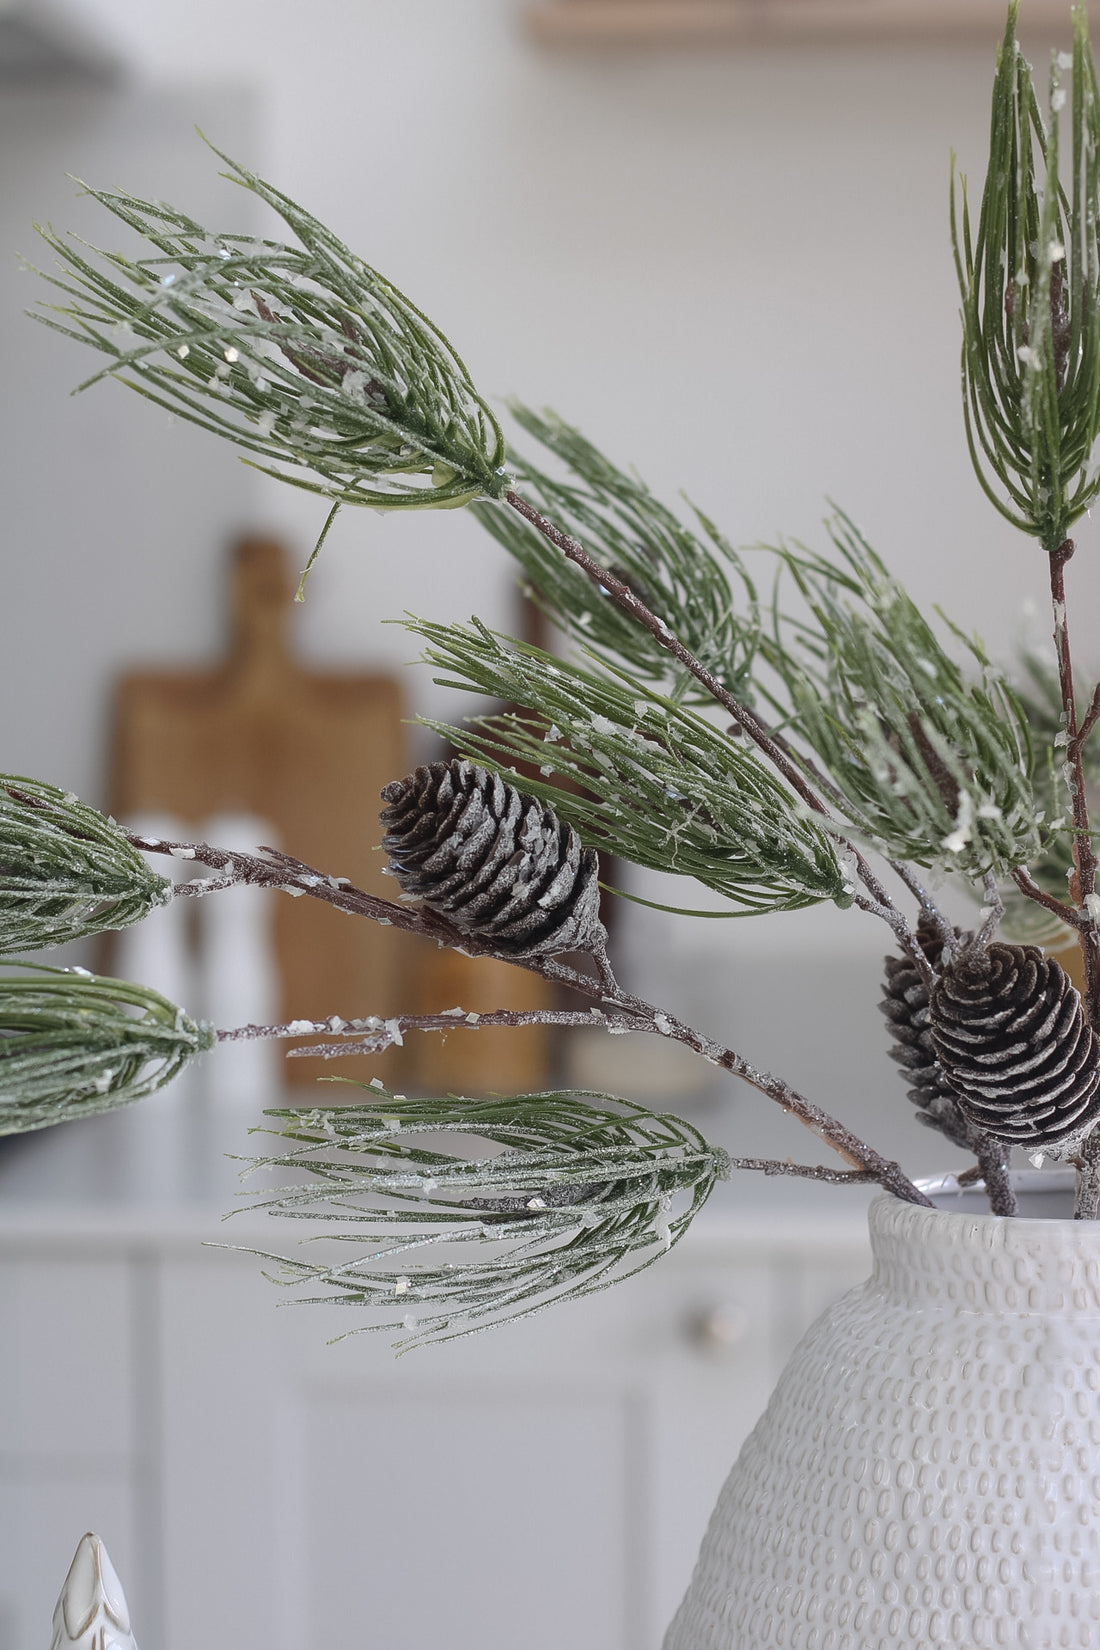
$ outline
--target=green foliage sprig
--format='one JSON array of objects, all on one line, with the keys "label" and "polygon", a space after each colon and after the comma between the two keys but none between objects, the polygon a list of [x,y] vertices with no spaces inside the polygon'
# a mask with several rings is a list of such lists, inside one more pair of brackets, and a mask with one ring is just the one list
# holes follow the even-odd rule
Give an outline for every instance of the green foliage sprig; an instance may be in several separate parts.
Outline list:
[{"label": "green foliage sprig", "polygon": [[[0,964],[0,1135],[26,1132],[119,1108],[147,1096],[171,1081],[198,1053],[214,1045],[213,1028],[198,1023],[150,988],[92,974],[83,969],[53,969],[31,964]],[[32,970],[21,974],[7,972],[16,966]]]},{"label": "green foliage sprig", "polygon": [[0,955],[50,946],[136,923],[172,897],[172,881],[156,874],[115,823],[71,794],[36,780],[0,774]]},{"label": "green foliage sprig", "polygon": [[1031,780],[1033,753],[1026,711],[1009,682],[991,666],[979,642],[954,631],[971,659],[969,674],[946,651],[911,599],[847,517],[838,513],[828,525],[837,559],[783,546],[776,552],[810,610],[811,622],[789,620],[777,603],[766,655],[784,685],[785,698],[777,701],[790,731],[799,735],[822,762],[832,783],[831,796],[860,835],[888,856],[979,878],[991,870],[1001,878],[1039,853],[1041,814]]},{"label": "green foliage sprig", "polygon": [[265,1115],[284,1120],[280,1136],[294,1143],[288,1151],[251,1160],[252,1169],[305,1170],[313,1178],[254,1204],[277,1216],[350,1223],[355,1229],[331,1239],[356,1247],[354,1258],[327,1263],[279,1257],[281,1283],[330,1291],[310,1298],[357,1308],[383,1308],[383,1317],[359,1329],[406,1331],[398,1349],[456,1338],[530,1315],[548,1305],[589,1295],[649,1266],[679,1240],[730,1162],[685,1121],[601,1093],[559,1092],[477,1101],[454,1097],[411,1099],[389,1093],[377,1082],[365,1087],[370,1103],[313,1110],[274,1110]]},{"label": "green foliage sprig", "polygon": [[224,156],[232,179],[273,208],[301,241],[300,248],[246,236],[215,234],[182,212],[122,192],[86,191],[159,251],[159,256],[136,259],[92,248],[86,257],[73,238],[41,230],[61,264],[62,276],[46,276],[72,300],[34,318],[110,356],[110,364],[80,388],[112,375],[158,404],[268,461],[257,468],[342,504],[388,509],[454,507],[480,495],[499,496],[508,486],[500,424],[473,385],[465,366],[439,330],[396,287],[354,254],[318,220],[253,173]]},{"label": "green foliage sprig", "polygon": [[[626,583],[732,693],[752,702],[753,672],[761,623],[755,587],[741,559],[706,516],[694,511],[701,533],[690,530],[638,477],[619,468],[574,427],[549,412],[541,415],[515,402],[511,409],[520,426],[567,469],[569,480],[556,479],[527,459],[514,457],[518,486],[559,526],[581,541],[589,552]],[[622,662],[643,679],[659,685],[670,684],[676,697],[695,703],[707,698],[701,686],[583,572],[565,559],[516,513],[486,504],[474,506],[479,521],[518,562],[530,580],[535,599],[564,632],[599,656]],[[735,601],[731,576],[740,587],[740,601]]]},{"label": "green foliage sprig", "polygon": [[1015,37],[1018,0],[1012,0],[999,59],[993,98],[989,164],[975,235],[963,184],[961,223],[952,189],[952,234],[962,303],[964,408],[971,454],[981,484],[998,510],[1024,532],[1037,536],[1048,551],[1055,549],[1100,492],[1100,472],[1090,466],[1091,451],[1100,429],[1100,220],[1096,206],[1100,182],[1100,98],[1083,3],[1073,13],[1071,174],[1067,194],[1059,180],[1059,113],[1066,101],[1056,58],[1050,76],[1051,121],[1048,129],[1039,108],[1029,68]]},{"label": "green foliage sprig", "polygon": [[407,628],[427,640],[426,661],[448,673],[435,679],[442,685],[529,707],[530,713],[481,717],[462,727],[426,722],[472,759],[509,776],[517,763],[534,766],[543,778],[524,777],[524,787],[549,801],[589,844],[639,864],[693,878],[748,911],[789,910],[828,900],[850,905],[854,889],[828,832],[793,808],[790,792],[749,746],[730,739],[693,708],[657,693],[624,672],[616,677],[495,634],[475,620],[465,628],[412,620]]}]

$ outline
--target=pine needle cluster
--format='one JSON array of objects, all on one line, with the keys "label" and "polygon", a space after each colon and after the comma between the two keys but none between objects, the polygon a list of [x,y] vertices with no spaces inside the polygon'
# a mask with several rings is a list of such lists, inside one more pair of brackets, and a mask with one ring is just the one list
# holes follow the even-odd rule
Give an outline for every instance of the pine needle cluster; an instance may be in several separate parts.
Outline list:
[{"label": "pine needle cluster", "polygon": [[173,883],[157,874],[114,822],[69,793],[36,780],[0,774],[0,955],[38,949],[133,925],[172,898]]},{"label": "pine needle cluster", "polygon": [[45,277],[69,300],[35,313],[43,323],[109,356],[109,363],[79,388],[111,375],[172,412],[256,455],[258,469],[340,503],[390,509],[455,507],[481,496],[498,497],[508,484],[501,427],[444,336],[396,287],[354,254],[317,219],[244,167],[224,156],[231,178],[275,211],[299,239],[298,247],[243,235],[214,233],[172,207],[118,191],[86,191],[146,241],[156,254],[135,260],[117,252],[86,255],[75,238],[41,230],[62,271]]},{"label": "pine needle cluster", "polygon": [[607,1095],[587,1092],[553,1092],[498,1099],[406,1099],[375,1083],[364,1088],[370,1102],[312,1110],[276,1110],[265,1115],[283,1121],[280,1137],[294,1143],[287,1151],[251,1160],[251,1168],[311,1176],[254,1205],[274,1215],[354,1228],[327,1234],[356,1251],[353,1257],[324,1263],[277,1256],[281,1283],[326,1292],[306,1299],[382,1311],[361,1328],[405,1332],[399,1351],[430,1341],[454,1339],[603,1289],[649,1266],[679,1240],[729,1164],[689,1123]]},{"label": "pine needle cluster", "polygon": [[1032,743],[1026,710],[1006,675],[993,667],[979,641],[948,625],[969,670],[948,652],[915,604],[849,519],[840,512],[828,524],[834,558],[783,546],[775,552],[809,610],[810,621],[789,619],[776,602],[765,655],[783,684],[783,693],[768,695],[785,724],[816,755],[829,778],[831,797],[860,838],[887,856],[943,871],[956,870],[975,882],[990,871],[1001,880],[1039,853],[1042,810],[1037,807]]},{"label": "pine needle cluster", "polygon": [[[27,1132],[113,1110],[151,1095],[175,1078],[199,1052],[212,1046],[214,1034],[150,988],[92,974],[81,968],[60,969],[7,963],[0,966],[0,1135]],[[24,973],[8,972],[17,967],[30,970]]]},{"label": "pine needle cluster", "polygon": [[[964,409],[971,454],[981,484],[996,508],[1022,531],[1034,535],[1048,551],[1055,549],[1100,493],[1100,473],[1090,460],[1100,425],[1100,101],[1085,5],[1074,8],[1072,57],[1054,57],[1050,73],[1051,122],[1044,121],[1028,64],[1015,37],[1019,0],[1012,0],[994,86],[989,163],[976,230],[972,226],[964,182],[961,188],[961,214],[952,195],[952,232],[962,305]],[[1060,80],[1066,67],[1072,68],[1072,148],[1067,189],[1060,176],[1059,113],[1068,99]]]}]

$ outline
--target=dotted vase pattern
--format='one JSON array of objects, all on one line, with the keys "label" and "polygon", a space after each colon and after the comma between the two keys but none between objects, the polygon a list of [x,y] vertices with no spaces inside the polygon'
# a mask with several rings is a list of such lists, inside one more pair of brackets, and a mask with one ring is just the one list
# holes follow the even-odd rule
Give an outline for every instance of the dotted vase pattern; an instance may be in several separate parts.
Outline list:
[{"label": "dotted vase pattern", "polygon": [[999,1650],[1097,1650],[1100,1645],[1100,1230],[1097,1223],[944,1213],[882,1197],[870,1207],[873,1276],[826,1311],[800,1343],[720,1494],[689,1588],[665,1639],[665,1650]]}]

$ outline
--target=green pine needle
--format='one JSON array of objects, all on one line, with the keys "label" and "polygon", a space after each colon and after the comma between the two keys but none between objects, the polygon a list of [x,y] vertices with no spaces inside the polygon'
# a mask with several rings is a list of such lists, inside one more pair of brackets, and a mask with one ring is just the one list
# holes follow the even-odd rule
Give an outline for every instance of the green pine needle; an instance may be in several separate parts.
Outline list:
[{"label": "green pine needle", "polygon": [[1026,711],[1009,683],[991,666],[977,640],[952,631],[976,667],[968,673],[947,653],[915,605],[846,516],[838,513],[828,525],[838,557],[833,560],[784,546],[774,551],[810,608],[810,623],[786,619],[776,602],[774,631],[762,649],[785,687],[773,700],[788,719],[788,730],[806,741],[831,780],[830,797],[861,839],[890,856],[980,879],[990,869],[1000,878],[1038,853],[1040,812],[1031,778],[1033,755]]},{"label": "green pine needle", "polygon": [[[692,531],[647,488],[640,478],[615,466],[576,429],[549,412],[541,415],[515,402],[511,410],[524,430],[570,473],[567,481],[556,480],[526,459],[513,456],[519,489],[555,524],[579,540],[593,557],[624,581],[717,678],[737,697],[752,698],[751,678],[760,628],[756,591],[740,558],[705,515],[694,511],[701,532]],[[600,657],[624,662],[638,676],[692,703],[706,699],[705,689],[643,628],[621,611],[595,583],[513,510],[482,504],[474,507],[479,520],[522,566],[536,600],[557,626]],[[736,603],[730,577],[740,586]]]},{"label": "green pine needle", "polygon": [[115,823],[71,794],[36,780],[0,774],[0,955],[50,946],[136,923],[172,897],[172,882],[156,874]]},{"label": "green pine needle", "polygon": [[462,728],[426,721],[467,756],[513,780],[517,763],[536,771],[542,779],[524,771],[522,787],[546,800],[577,830],[584,842],[640,865],[692,877],[749,912],[797,909],[827,900],[849,905],[854,891],[827,831],[795,809],[790,791],[746,742],[731,740],[696,710],[657,693],[626,673],[601,672],[492,633],[476,619],[464,628],[413,620],[407,627],[428,642],[425,661],[448,672],[438,684],[529,708],[527,714],[487,715]]},{"label": "green pine needle", "polygon": [[[26,1132],[112,1110],[141,1099],[167,1084],[201,1051],[214,1045],[213,1028],[199,1024],[150,988],[92,974],[83,969],[57,969],[28,964],[0,963],[0,1135]],[[32,970],[24,975],[7,972],[16,966]]]},{"label": "green pine needle", "polygon": [[1068,194],[1059,179],[1059,112],[1066,102],[1058,58],[1052,62],[1050,84],[1051,121],[1048,129],[1039,108],[1030,70],[1015,37],[1018,0],[1012,0],[993,93],[989,166],[974,236],[963,182],[960,219],[953,182],[951,224],[963,319],[963,396],[970,453],[982,487],[1001,513],[1052,551],[1100,493],[1100,471],[1089,461],[1100,427],[1100,220],[1096,206],[1100,182],[1100,98],[1083,3],[1074,8],[1071,103],[1072,149]]},{"label": "green pine needle", "polygon": [[239,234],[215,234],[177,209],[120,192],[86,191],[147,241],[155,254],[137,260],[83,245],[48,228],[40,231],[59,259],[61,276],[45,276],[70,299],[34,317],[108,356],[110,363],[80,388],[112,375],[157,404],[256,455],[261,471],[344,504],[396,509],[457,507],[478,496],[500,497],[508,485],[501,428],[447,339],[403,294],[301,207],[244,167],[225,156],[231,178],[274,209],[299,239],[299,248]]},{"label": "green pine needle", "polygon": [[455,1097],[411,1099],[387,1092],[378,1081],[363,1087],[370,1103],[312,1110],[276,1110],[265,1114],[283,1121],[279,1136],[294,1143],[288,1151],[251,1160],[250,1168],[307,1173],[313,1178],[252,1205],[275,1215],[354,1226],[324,1235],[357,1251],[351,1258],[316,1262],[263,1254],[281,1267],[276,1282],[329,1292],[304,1299],[382,1312],[352,1332],[405,1330],[397,1349],[458,1338],[603,1289],[651,1265],[680,1238],[730,1164],[725,1153],[709,1145],[691,1124],[626,1101],[590,1092],[557,1092],[477,1101]]}]

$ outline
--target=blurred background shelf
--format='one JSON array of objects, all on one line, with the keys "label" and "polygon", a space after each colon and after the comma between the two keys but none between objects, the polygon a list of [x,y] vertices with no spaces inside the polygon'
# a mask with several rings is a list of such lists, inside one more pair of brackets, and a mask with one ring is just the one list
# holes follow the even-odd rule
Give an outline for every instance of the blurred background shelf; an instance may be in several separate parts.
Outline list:
[{"label": "blurred background shelf", "polygon": [[[525,23],[534,39],[557,45],[686,45],[716,40],[739,46],[788,41],[868,41],[878,46],[885,41],[995,40],[1005,23],[1002,0],[545,0],[530,8]],[[1024,0],[1021,10],[1021,33],[1066,28],[1068,11],[1059,0]]]},{"label": "blurred background shelf", "polygon": [[[546,43],[575,45],[648,45],[724,42],[732,45],[810,41],[857,42],[995,40],[1003,28],[1005,7],[1000,0],[545,0],[529,9],[525,22],[531,36]],[[1021,10],[1021,31],[1024,35],[1042,30],[1066,32],[1069,7],[1055,0],[1025,0]]]}]

